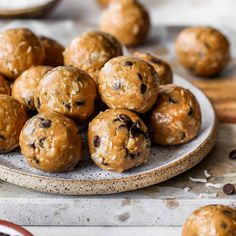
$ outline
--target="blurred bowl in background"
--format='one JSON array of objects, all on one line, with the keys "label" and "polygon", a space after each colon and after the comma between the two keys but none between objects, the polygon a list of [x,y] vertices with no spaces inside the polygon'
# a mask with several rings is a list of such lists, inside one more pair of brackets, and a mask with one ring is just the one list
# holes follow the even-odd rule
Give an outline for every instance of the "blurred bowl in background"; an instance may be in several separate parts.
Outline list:
[{"label": "blurred bowl in background", "polygon": [[[36,18],[49,13],[51,11],[59,4],[61,0],[49,0],[41,1],[31,0],[31,2],[27,1],[25,1],[25,6],[23,3],[22,5],[16,4],[15,6],[13,1],[8,1],[9,7],[6,4],[5,6],[0,4],[0,18]],[[20,3],[20,1],[18,2],[14,2],[16,3]],[[27,2],[29,3],[27,7]]]}]

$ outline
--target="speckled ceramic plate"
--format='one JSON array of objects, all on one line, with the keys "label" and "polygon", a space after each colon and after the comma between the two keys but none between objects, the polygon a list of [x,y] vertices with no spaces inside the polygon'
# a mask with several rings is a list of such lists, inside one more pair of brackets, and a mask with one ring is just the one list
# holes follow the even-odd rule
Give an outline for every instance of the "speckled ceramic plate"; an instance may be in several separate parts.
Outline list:
[{"label": "speckled ceramic plate", "polygon": [[201,161],[211,150],[215,144],[217,133],[217,121],[214,109],[206,96],[201,91],[179,76],[175,75],[174,79],[174,83],[189,89],[196,95],[200,103],[202,114],[202,126],[200,134],[196,139],[186,144],[173,147],[152,146],[152,154],[148,162],[142,166],[120,174],[118,173],[106,172],[97,167],[90,159],[86,147],[85,150],[85,158],[75,170],[66,173],[54,174],[45,173],[31,168],[26,164],[23,157],[19,152],[15,152],[5,155],[0,155],[0,178],[11,183],[28,188],[44,192],[57,193],[71,195],[80,195],[107,194],[133,190],[153,185],[162,182],[175,176],[191,168]]}]

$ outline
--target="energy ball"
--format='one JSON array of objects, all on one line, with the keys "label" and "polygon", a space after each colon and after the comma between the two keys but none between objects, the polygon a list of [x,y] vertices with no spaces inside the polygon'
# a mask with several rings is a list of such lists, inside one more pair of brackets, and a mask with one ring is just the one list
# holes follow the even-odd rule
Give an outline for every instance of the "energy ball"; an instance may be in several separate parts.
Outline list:
[{"label": "energy ball", "polygon": [[138,1],[134,0],[113,0],[110,4],[108,8],[103,12],[100,23],[100,29],[105,32],[109,33],[114,36],[123,44],[129,46],[136,45],[144,42],[150,30],[150,19],[149,14],[145,8]]},{"label": "energy ball", "polygon": [[182,144],[188,142],[196,137],[199,133],[201,126],[201,112],[199,104],[197,100],[193,94],[188,90],[178,86],[174,85],[161,85],[159,91],[158,98],[156,103],[148,116],[147,122],[152,142],[157,144],[166,145],[175,145]]},{"label": "energy ball", "polygon": [[43,62],[45,55],[44,49],[40,41],[36,35],[28,29],[20,28],[14,29],[8,29],[0,33],[0,73],[9,78],[13,80],[18,77],[21,73],[33,65],[39,65],[43,64]]},{"label": "energy ball", "polygon": [[169,64],[163,60],[156,57],[150,54],[148,54],[136,52],[134,55],[135,56],[148,62],[153,66],[158,75],[159,80],[161,85],[168,84],[172,83],[173,81],[173,73],[171,68]]},{"label": "energy ball", "polygon": [[15,149],[19,144],[19,137],[21,130],[23,127],[27,119],[27,116],[25,111],[22,105],[17,101],[13,98],[7,95],[0,95],[0,153],[4,153],[9,152]]},{"label": "energy ball", "polygon": [[35,90],[39,82],[48,71],[52,70],[52,67],[44,66],[32,66],[21,74],[15,81],[12,88],[12,96],[17,100],[23,105],[24,105],[25,109],[29,111],[36,111],[36,109],[34,103],[34,96]]},{"label": "energy ball", "polygon": [[100,70],[104,65],[108,61],[114,57],[122,55],[122,48],[119,42],[113,37],[105,33],[101,32],[91,31],[93,32],[87,32],[76,38],[72,41],[66,49],[64,53],[64,65],[71,65],[76,67],[86,72],[97,82],[98,75]]},{"label": "energy ball", "polygon": [[148,63],[143,60],[137,58],[126,56],[122,56],[113,59],[106,63],[100,72],[98,83],[99,85],[99,90],[102,100],[111,108],[122,108],[134,111],[134,112],[143,113],[147,112],[155,104],[157,97],[158,93],[158,89],[159,83],[158,76],[153,67]]},{"label": "energy ball", "polygon": [[60,66],[62,67],[57,67],[47,73],[39,83],[36,89],[34,98],[35,106],[39,112],[47,112],[54,111],[62,114],[71,118],[80,124],[83,124],[93,114],[95,110],[96,89],[96,84],[92,78],[85,72],[81,70],[74,67],[64,66]]},{"label": "energy ball", "polygon": [[195,210],[193,213],[187,220],[183,227],[182,236],[236,236],[236,213],[235,209],[222,205],[208,205]]},{"label": "energy ball", "polygon": [[20,137],[20,145],[22,153],[29,165],[45,172],[62,172],[72,170],[82,158],[82,140],[77,127],[75,123],[71,119],[67,118],[60,114],[56,113],[42,113],[35,116],[28,120],[21,132]]},{"label": "energy ball", "polygon": [[176,52],[180,63],[185,67],[197,75],[208,77],[212,76],[220,72],[225,68],[228,63],[230,59],[230,46],[229,42],[226,37],[222,33],[215,29],[210,27],[191,27],[183,30],[178,36],[176,42]]},{"label": "energy ball", "polygon": [[8,82],[1,74],[0,76],[0,94],[10,95],[10,87]]},{"label": "energy ball", "polygon": [[42,37],[41,35],[40,40],[45,50],[45,58],[43,64],[45,65],[55,67],[64,65],[63,64],[63,55],[64,47],[58,42],[53,39],[43,36]]},{"label": "energy ball", "polygon": [[146,162],[147,162],[151,151],[150,146],[151,143],[147,133],[147,129],[145,125],[139,117],[135,113],[128,111],[124,109],[109,109],[104,112],[99,114],[89,125],[88,134],[88,138],[89,148],[92,160],[100,167],[105,170],[118,172],[122,172],[131,168],[139,166]]}]

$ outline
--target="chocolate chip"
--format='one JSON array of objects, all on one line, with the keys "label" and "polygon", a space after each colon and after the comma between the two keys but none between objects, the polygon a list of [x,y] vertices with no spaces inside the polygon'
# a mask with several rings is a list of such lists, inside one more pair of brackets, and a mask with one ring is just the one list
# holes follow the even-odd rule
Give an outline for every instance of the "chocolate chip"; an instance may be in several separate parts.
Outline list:
[{"label": "chocolate chip", "polygon": [[50,128],[51,126],[51,122],[52,124],[51,120],[43,118],[39,118],[41,121],[39,127],[42,128]]},{"label": "chocolate chip", "polygon": [[131,135],[133,138],[137,137],[142,133],[144,132],[139,128],[138,128],[136,124],[134,123],[131,128],[130,131]]},{"label": "chocolate chip", "polygon": [[129,116],[128,116],[124,114],[121,114],[117,117],[119,118],[121,122],[125,123],[128,129],[130,128],[133,122],[132,121]]},{"label": "chocolate chip", "polygon": [[103,165],[108,166],[109,164],[105,162],[104,161],[103,159],[102,164]]},{"label": "chocolate chip", "polygon": [[29,147],[33,148],[34,150],[36,147],[34,142],[30,144],[29,143]]},{"label": "chocolate chip", "polygon": [[137,75],[140,81],[143,81],[142,75],[139,73],[137,73]]},{"label": "chocolate chip", "polygon": [[189,108],[188,115],[191,116],[193,115],[193,110],[192,106],[189,106]]},{"label": "chocolate chip", "polygon": [[229,154],[229,158],[233,160],[236,159],[236,149],[232,150]]},{"label": "chocolate chip", "polygon": [[223,210],[223,214],[228,217],[232,217],[230,218],[234,217],[234,215],[231,211],[227,210]]},{"label": "chocolate chip", "polygon": [[136,154],[129,153],[129,156],[131,160],[134,160],[136,158]]},{"label": "chocolate chip", "polygon": [[46,137],[43,137],[39,139],[39,145],[42,149],[44,147],[44,143],[46,139]]},{"label": "chocolate chip", "polygon": [[37,96],[36,101],[37,104],[36,105],[38,109],[41,107],[41,103],[39,98]]},{"label": "chocolate chip", "polygon": [[6,140],[5,136],[1,135],[0,136],[0,141],[2,141]]},{"label": "chocolate chip", "polygon": [[117,129],[127,128],[127,125],[125,124],[121,124]]},{"label": "chocolate chip", "polygon": [[94,147],[99,147],[100,146],[101,140],[99,136],[95,136],[94,139]]},{"label": "chocolate chip", "polygon": [[175,104],[179,102],[174,99],[175,98],[169,97],[169,103],[171,104]]},{"label": "chocolate chip", "polygon": [[227,224],[225,222],[221,222],[220,226],[222,227],[220,228],[226,229],[227,228]]},{"label": "chocolate chip", "polygon": [[124,65],[127,66],[132,66],[133,64],[134,63],[130,61],[126,61]]},{"label": "chocolate chip", "polygon": [[230,184],[225,184],[223,188],[223,192],[227,195],[229,195],[233,194],[235,190],[234,185]]},{"label": "chocolate chip", "polygon": [[186,137],[186,133],[182,131],[180,131],[180,139],[182,140]]},{"label": "chocolate chip", "polygon": [[69,103],[63,102],[63,106],[64,105],[66,109],[70,110],[71,108],[71,104]]},{"label": "chocolate chip", "polygon": [[113,84],[113,89],[115,90],[119,90],[121,87],[121,82],[119,81]]},{"label": "chocolate chip", "polygon": [[142,95],[143,94],[145,93],[147,89],[147,85],[146,85],[142,83],[140,87],[140,91]]},{"label": "chocolate chip", "polygon": [[160,59],[153,57],[151,60],[152,63],[156,64],[160,64],[162,61]]},{"label": "chocolate chip", "polygon": [[36,158],[35,160],[36,164],[39,164],[40,162],[40,160]]},{"label": "chocolate chip", "polygon": [[75,101],[74,106],[77,107],[85,105],[85,101],[83,100],[81,101]]}]

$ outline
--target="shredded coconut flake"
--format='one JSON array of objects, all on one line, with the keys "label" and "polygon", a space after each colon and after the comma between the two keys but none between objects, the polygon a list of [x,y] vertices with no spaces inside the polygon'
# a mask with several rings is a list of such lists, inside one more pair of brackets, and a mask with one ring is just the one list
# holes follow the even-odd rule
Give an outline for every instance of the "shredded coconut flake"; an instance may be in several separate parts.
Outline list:
[{"label": "shredded coconut flake", "polygon": [[209,187],[220,189],[225,185],[221,183],[212,184],[214,183],[206,183],[206,185],[204,186]]},{"label": "shredded coconut flake", "polygon": [[214,198],[218,196],[218,194],[216,193],[200,193],[199,196],[199,198]]},{"label": "shredded coconut flake", "polygon": [[184,191],[188,191],[187,192],[191,190],[191,188],[190,187],[186,187],[185,186]]},{"label": "shredded coconut flake", "polygon": [[210,178],[211,176],[211,174],[208,174],[210,173],[206,170],[204,170],[204,174],[206,178]]},{"label": "shredded coconut flake", "polygon": [[207,183],[207,179],[201,178],[195,178],[189,177],[189,178],[192,182],[201,183]]}]

